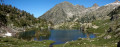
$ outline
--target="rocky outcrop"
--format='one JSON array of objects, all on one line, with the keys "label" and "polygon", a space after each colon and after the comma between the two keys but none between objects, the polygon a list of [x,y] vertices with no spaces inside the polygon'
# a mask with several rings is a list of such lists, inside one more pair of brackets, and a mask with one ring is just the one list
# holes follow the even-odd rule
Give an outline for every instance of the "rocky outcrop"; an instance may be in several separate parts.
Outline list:
[{"label": "rocky outcrop", "polygon": [[112,36],[108,35],[103,38],[105,39],[111,39],[111,37]]},{"label": "rocky outcrop", "polygon": [[90,28],[92,27],[92,23],[85,23],[81,24],[81,27],[84,27],[85,29]]}]

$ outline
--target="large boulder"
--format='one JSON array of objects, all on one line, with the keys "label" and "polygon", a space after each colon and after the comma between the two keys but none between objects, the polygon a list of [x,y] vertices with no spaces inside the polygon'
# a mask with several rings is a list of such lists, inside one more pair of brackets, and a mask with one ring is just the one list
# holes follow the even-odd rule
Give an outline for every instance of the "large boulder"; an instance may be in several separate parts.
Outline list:
[{"label": "large boulder", "polygon": [[105,39],[111,39],[111,37],[112,36],[108,35],[103,38]]}]

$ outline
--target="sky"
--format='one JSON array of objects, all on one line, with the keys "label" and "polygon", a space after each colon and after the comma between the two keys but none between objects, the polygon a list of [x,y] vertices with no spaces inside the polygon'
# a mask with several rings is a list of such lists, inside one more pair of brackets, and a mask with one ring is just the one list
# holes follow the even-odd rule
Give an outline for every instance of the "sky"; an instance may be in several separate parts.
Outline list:
[{"label": "sky", "polygon": [[33,16],[37,18],[42,15],[49,10],[55,6],[55,5],[65,1],[72,3],[74,5],[78,4],[81,5],[85,6],[86,8],[89,7],[94,6],[92,5],[96,3],[100,6],[102,6],[113,2],[116,0],[4,0],[4,3],[10,5],[15,6],[17,8],[21,10],[23,10],[30,13],[31,14],[35,15]]}]

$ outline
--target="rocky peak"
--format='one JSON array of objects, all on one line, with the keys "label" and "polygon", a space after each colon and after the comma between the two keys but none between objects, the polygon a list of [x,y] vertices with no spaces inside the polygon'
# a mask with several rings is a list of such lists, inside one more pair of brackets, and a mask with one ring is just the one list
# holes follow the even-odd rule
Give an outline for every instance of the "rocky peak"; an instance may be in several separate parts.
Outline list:
[{"label": "rocky peak", "polygon": [[[65,1],[63,2],[59,4],[58,4],[49,11],[45,13],[45,14],[40,17],[41,18],[43,18],[54,23],[55,24],[57,24],[65,22],[69,19],[72,21],[74,20],[77,21],[75,19],[79,17],[80,22],[85,21],[91,21],[86,19],[93,18],[94,15],[95,17],[104,16],[105,16],[110,12],[112,11],[115,6],[116,8],[116,5],[110,5],[111,3],[107,5],[109,6],[105,6],[99,7],[98,4],[95,3],[92,7],[86,8],[84,6],[80,5],[76,4],[78,5],[74,5],[71,3]],[[84,20],[82,20],[82,18],[87,18]],[[99,19],[103,18],[104,17],[100,17]],[[118,4],[117,6],[119,6]],[[95,19],[91,19],[93,20]]]},{"label": "rocky peak", "polygon": [[60,7],[58,8],[66,9],[70,8],[74,6],[73,4],[66,1],[65,1],[61,3],[56,5],[55,7]]},{"label": "rocky peak", "polygon": [[74,5],[72,3],[65,1],[59,4],[57,5]]},{"label": "rocky peak", "polygon": [[117,2],[119,2],[119,0],[114,1]]},{"label": "rocky peak", "polygon": [[93,6],[94,7],[99,7],[98,4],[95,3]]},{"label": "rocky peak", "polygon": [[82,5],[78,5],[77,3],[76,7],[82,8],[86,8]]},{"label": "rocky peak", "polygon": [[120,1],[118,0],[117,0],[113,3],[120,3]]},{"label": "rocky peak", "polygon": [[66,1],[62,2],[64,4],[68,3],[69,5],[70,3]]},{"label": "rocky peak", "polygon": [[99,8],[98,4],[95,3],[93,6],[88,8],[87,10],[92,10],[93,11]]}]

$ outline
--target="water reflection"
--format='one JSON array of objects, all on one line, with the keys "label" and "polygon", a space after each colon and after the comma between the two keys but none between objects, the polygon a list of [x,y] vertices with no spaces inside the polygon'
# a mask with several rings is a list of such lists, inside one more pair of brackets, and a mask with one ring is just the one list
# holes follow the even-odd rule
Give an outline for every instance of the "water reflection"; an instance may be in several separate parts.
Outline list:
[{"label": "water reflection", "polygon": [[33,31],[28,31],[30,32],[26,31],[28,32],[23,32],[19,33],[18,39],[19,38],[20,39],[31,40],[33,37],[34,39],[34,36],[35,32]]},{"label": "water reflection", "polygon": [[95,38],[95,35],[91,33],[85,32],[83,32],[79,30],[53,30],[47,31],[49,30],[45,30],[41,31],[34,31],[24,32],[20,33],[20,37],[19,38],[31,40],[41,41],[44,40],[52,40],[56,42],[56,43],[53,44],[59,44],[64,43],[68,41],[77,40],[79,38]]},{"label": "water reflection", "polygon": [[57,42],[53,44],[59,44],[64,43],[68,41],[77,40],[79,38],[94,38],[96,36],[94,34],[90,33],[86,32],[88,33],[84,32],[83,32],[79,30],[51,30],[51,35],[49,39],[49,40],[53,40]]},{"label": "water reflection", "polygon": [[32,31],[28,31],[19,33],[19,38],[18,36],[19,39],[30,40],[35,40],[33,39],[38,40],[40,40],[45,39],[43,40],[48,39],[49,39],[50,33],[50,31],[46,30],[41,30],[43,31],[37,30],[38,31],[33,30]]},{"label": "water reflection", "polygon": [[41,31],[36,31],[35,34],[35,40],[45,40],[49,39],[50,33],[51,32],[47,30],[43,30]]}]

